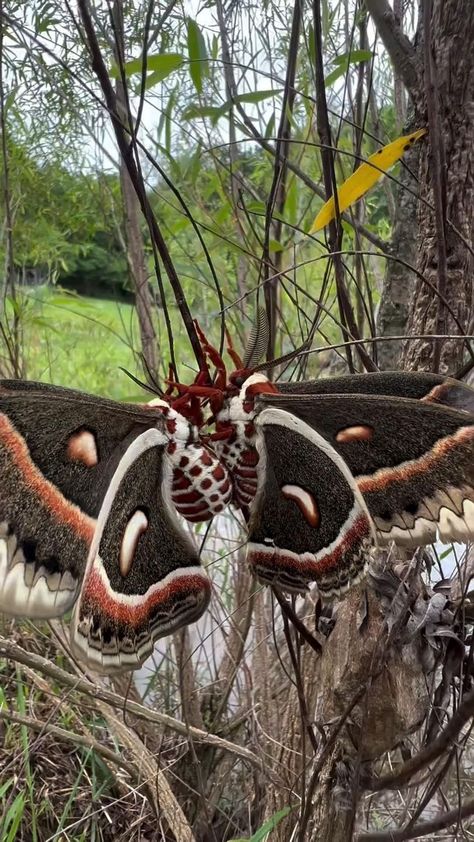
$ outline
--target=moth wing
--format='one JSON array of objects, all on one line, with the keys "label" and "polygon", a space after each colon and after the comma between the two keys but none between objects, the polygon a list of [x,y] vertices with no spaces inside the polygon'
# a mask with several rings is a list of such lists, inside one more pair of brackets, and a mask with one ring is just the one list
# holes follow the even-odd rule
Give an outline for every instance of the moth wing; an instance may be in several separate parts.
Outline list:
[{"label": "moth wing", "polygon": [[257,467],[258,489],[251,508],[247,557],[251,568],[262,581],[288,590],[299,591],[306,589],[308,582],[315,581],[322,596],[329,597],[345,590],[357,581],[365,571],[374,537],[373,526],[363,498],[346,464],[337,452],[316,430],[294,415],[280,408],[270,407],[260,412],[255,421],[259,459]]},{"label": "moth wing", "polygon": [[438,403],[445,406],[474,413],[474,389],[461,381],[428,372],[410,372],[389,371],[331,377],[294,383],[288,382],[278,382],[277,386],[280,392],[286,395],[360,395],[389,396],[414,399],[430,403]]},{"label": "moth wing", "polygon": [[[386,396],[341,394],[316,396],[274,395],[260,399],[259,405],[266,407],[270,401],[273,406],[292,412],[324,437],[340,454],[351,471],[364,498],[382,543],[392,540],[401,545],[414,547],[433,542],[437,537],[444,542],[469,540],[474,538],[474,414],[431,401]],[[461,400],[456,384],[449,393],[453,399]],[[438,398],[444,393],[438,390]]]},{"label": "moth wing", "polygon": [[105,496],[90,549],[81,592],[74,612],[71,634],[73,651],[94,670],[107,673],[136,668],[151,654],[155,641],[182,626],[198,619],[207,607],[210,596],[210,583],[199,562],[198,556],[180,524],[171,500],[172,468],[166,453],[167,436],[158,429],[150,429],[138,436],[129,447],[120,461]]},{"label": "moth wing", "polygon": [[71,607],[77,597],[96,523],[96,519],[110,479],[123,452],[137,435],[151,425],[163,423],[159,413],[53,386],[19,381],[0,381],[0,610],[12,615],[45,618],[61,616]]}]

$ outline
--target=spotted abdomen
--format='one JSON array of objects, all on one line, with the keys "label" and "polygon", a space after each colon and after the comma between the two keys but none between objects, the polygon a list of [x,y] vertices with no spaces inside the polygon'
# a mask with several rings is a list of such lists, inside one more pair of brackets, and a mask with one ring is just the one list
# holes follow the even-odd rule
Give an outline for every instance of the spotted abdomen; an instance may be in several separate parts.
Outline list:
[{"label": "spotted abdomen", "polygon": [[240,508],[248,508],[253,500],[257,489],[257,474],[258,454],[254,446],[244,439],[235,439],[234,441],[222,442],[219,451],[220,458],[225,465],[231,476],[233,489],[233,501]]},{"label": "spotted abdomen", "polygon": [[184,449],[171,455],[174,467],[172,493],[172,500],[178,512],[190,522],[202,522],[210,519],[224,510],[231,500],[232,490],[230,478],[226,467],[210,447],[198,442],[188,443]]}]

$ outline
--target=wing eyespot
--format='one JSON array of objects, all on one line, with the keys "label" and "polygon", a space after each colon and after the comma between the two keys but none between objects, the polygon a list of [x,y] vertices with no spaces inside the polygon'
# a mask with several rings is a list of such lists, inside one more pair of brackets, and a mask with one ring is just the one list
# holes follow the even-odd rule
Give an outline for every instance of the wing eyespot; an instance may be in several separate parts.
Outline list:
[{"label": "wing eyespot", "polygon": [[342,429],[336,434],[335,438],[338,443],[345,443],[343,442],[371,440],[373,437],[374,432],[373,428],[367,425],[353,425]]},{"label": "wing eyespot", "polygon": [[308,523],[313,527],[318,527],[320,520],[320,512],[314,496],[304,489],[297,485],[291,484],[286,484],[281,489],[282,495],[288,499],[293,501],[297,504]]},{"label": "wing eyespot", "polygon": [[132,566],[136,550],[140,536],[148,529],[148,518],[143,510],[137,509],[130,518],[125,529],[120,549],[119,567],[122,577],[126,578]]},{"label": "wing eyespot", "polygon": [[93,467],[99,463],[98,453],[96,439],[95,435],[89,430],[82,428],[71,435],[68,441],[66,451],[67,457],[70,461],[77,462],[81,462],[88,467]]}]

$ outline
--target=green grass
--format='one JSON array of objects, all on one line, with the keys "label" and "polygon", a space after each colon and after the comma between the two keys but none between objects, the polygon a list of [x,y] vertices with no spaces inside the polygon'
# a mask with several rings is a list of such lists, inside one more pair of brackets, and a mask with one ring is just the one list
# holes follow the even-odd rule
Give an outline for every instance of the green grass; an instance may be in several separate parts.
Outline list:
[{"label": "green grass", "polygon": [[82,390],[120,400],[136,400],[143,396],[137,386],[119,368],[124,367],[134,375],[143,377],[137,353],[139,346],[138,326],[134,306],[112,301],[84,298],[60,290],[40,288],[28,293],[22,306],[22,318],[27,379],[49,382]]}]

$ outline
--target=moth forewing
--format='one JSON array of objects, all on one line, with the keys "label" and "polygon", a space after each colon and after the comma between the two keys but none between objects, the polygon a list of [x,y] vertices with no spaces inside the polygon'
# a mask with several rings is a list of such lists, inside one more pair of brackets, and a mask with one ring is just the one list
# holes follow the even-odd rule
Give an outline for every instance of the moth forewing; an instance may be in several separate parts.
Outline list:
[{"label": "moth forewing", "polygon": [[[382,544],[393,540],[400,545],[414,547],[430,543],[438,538],[444,542],[474,539],[474,416],[464,408],[458,408],[462,390],[448,381],[428,379],[430,388],[422,400],[392,395],[347,393],[311,395],[285,394],[261,396],[259,406],[271,405],[294,414],[323,436],[339,453],[349,468],[364,498]],[[427,383],[427,378],[416,378],[416,384]],[[447,404],[452,398],[457,404],[455,408]]]}]

